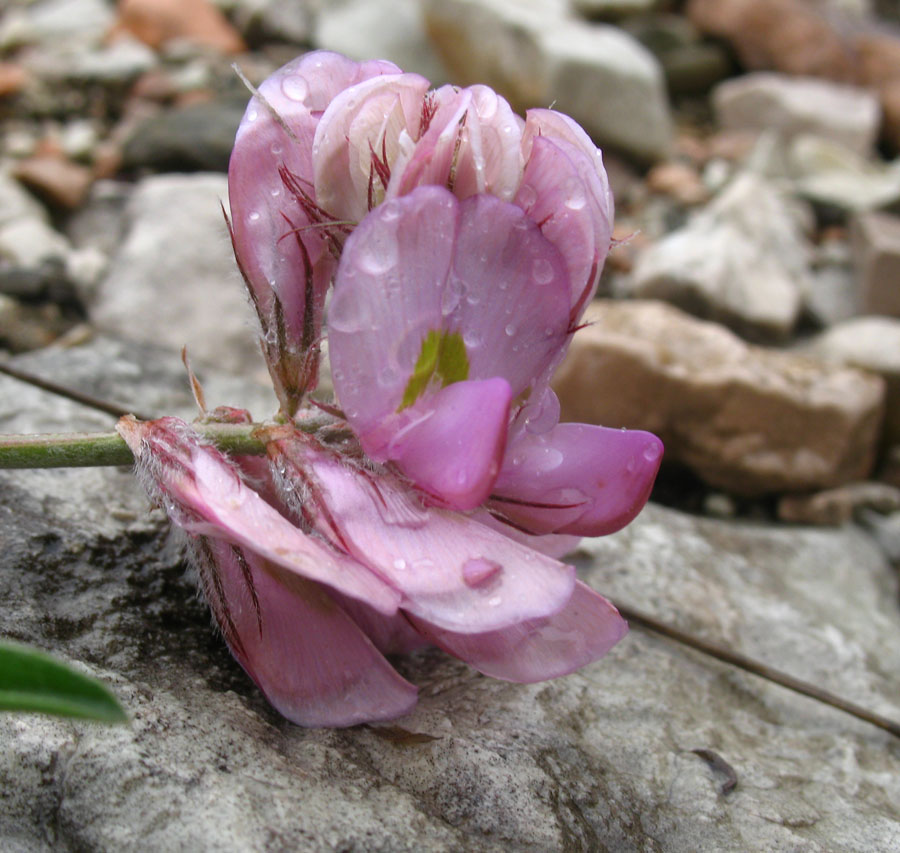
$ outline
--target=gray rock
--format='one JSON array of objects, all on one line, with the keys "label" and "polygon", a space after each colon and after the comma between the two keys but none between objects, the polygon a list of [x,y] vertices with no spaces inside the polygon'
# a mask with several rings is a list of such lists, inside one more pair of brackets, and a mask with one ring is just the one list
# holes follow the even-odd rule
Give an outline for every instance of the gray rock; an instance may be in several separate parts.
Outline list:
[{"label": "gray rock", "polygon": [[[236,851],[277,849],[371,851],[639,850],[686,853],[702,850],[791,850],[814,853],[893,849],[900,834],[900,748],[889,735],[831,709],[684,649],[636,627],[606,660],[551,683],[523,686],[485,679],[434,650],[403,661],[404,674],[421,686],[418,710],[394,725],[333,731],[298,729],[273,714],[216,636],[161,522],[124,469],[3,472],[0,632],[56,652],[110,683],[132,716],[129,726],[109,727],[23,715],[0,715],[0,846],[7,850]],[[870,539],[858,530],[778,530],[692,517],[651,505],[626,532],[585,543],[577,560],[590,584],[688,630],[767,662],[890,716],[900,716],[900,626],[896,577]],[[183,382],[172,355],[96,341],[85,349],[36,353],[19,364],[121,398],[161,401]],[[96,428],[110,425],[106,417],[0,377],[2,430]],[[729,765],[738,780],[735,789],[723,794]]]},{"label": "gray rock", "polygon": [[252,313],[234,260],[220,204],[227,204],[227,181],[225,175],[213,174],[154,176],[139,182],[128,204],[125,236],[91,307],[91,318],[98,326],[127,340],[157,343],[179,350],[186,344],[192,357],[228,370],[250,372],[263,370]]},{"label": "gray rock", "polygon": [[422,4],[417,0],[334,0],[321,6],[315,21],[313,41],[317,47],[333,50],[359,60],[382,58],[393,61],[405,71],[419,73],[436,85],[448,81],[447,71],[436,54],[425,30],[422,14]]},{"label": "gray rock", "polygon": [[805,312],[819,326],[827,327],[851,318],[858,313],[857,277],[848,240],[838,239],[824,241],[815,249],[811,272],[812,280],[809,290],[806,294]]},{"label": "gray rock", "polygon": [[11,176],[6,168],[0,168],[0,227],[26,219],[37,219],[43,222],[48,222],[47,213],[43,207],[16,179]]},{"label": "gray rock", "polygon": [[571,0],[571,6],[579,14],[588,18],[606,20],[617,20],[631,16],[650,13],[655,11],[662,5],[661,0]]},{"label": "gray rock", "polygon": [[143,121],[135,127],[123,147],[123,169],[138,170],[148,169],[159,172],[176,171],[227,171],[228,163],[237,129],[246,107],[246,97],[242,94],[240,98],[227,98],[164,111]]},{"label": "gray rock", "polygon": [[745,336],[757,339],[784,339],[791,333],[799,314],[803,294],[810,289],[809,250],[803,231],[809,223],[808,214],[774,185],[749,172],[738,175],[707,207],[693,216],[686,226],[664,237],[639,255],[632,278],[626,283],[625,292],[636,297],[664,299],[701,316],[719,320]]},{"label": "gray rock", "polygon": [[662,71],[653,55],[619,28],[591,24],[568,17],[564,0],[425,0],[425,25],[456,83],[487,83],[505,95],[518,110],[551,104],[581,123],[598,144],[613,147],[641,161],[662,159],[670,147],[672,131]]},{"label": "gray rock", "polygon": [[790,143],[787,152],[787,167],[795,193],[821,206],[847,213],[860,212],[898,206],[900,202],[900,159],[886,164],[861,157],[841,144],[818,137],[799,136]]},{"label": "gray rock", "polygon": [[723,82],[713,91],[712,100],[718,125],[730,130],[775,130],[788,139],[801,134],[816,135],[836,142],[861,155],[870,154],[878,134],[881,112],[877,96],[868,90],[841,85],[815,78],[799,78],[777,73],[757,72]]},{"label": "gray rock", "polygon": [[262,45],[273,42],[285,42],[297,45],[306,44],[309,40],[311,29],[311,2],[307,0],[240,0],[231,5],[231,18],[247,42],[252,45]]},{"label": "gray rock", "polygon": [[35,2],[12,0],[4,8],[4,14],[0,24],[0,49],[27,44],[68,43],[76,42],[95,45],[100,43],[114,22],[114,11],[111,5],[103,0],[39,0]]},{"label": "gray rock", "polygon": [[70,248],[68,240],[41,218],[25,218],[0,226],[0,256],[21,267],[34,269],[49,260],[63,260]]}]

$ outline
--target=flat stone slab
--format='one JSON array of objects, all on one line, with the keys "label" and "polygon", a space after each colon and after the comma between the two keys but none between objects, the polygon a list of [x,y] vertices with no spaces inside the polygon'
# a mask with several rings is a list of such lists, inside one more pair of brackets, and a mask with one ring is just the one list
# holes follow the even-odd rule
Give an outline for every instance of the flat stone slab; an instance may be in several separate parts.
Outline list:
[{"label": "flat stone slab", "polygon": [[[417,711],[392,725],[304,731],[274,714],[216,636],[159,512],[151,511],[127,469],[1,472],[0,633],[54,651],[110,683],[132,716],[130,725],[115,727],[15,714],[0,716],[0,849],[24,853],[53,850],[648,851],[744,850],[848,851],[896,849],[900,841],[900,741],[864,723],[635,628],[605,660],[551,683],[523,686],[491,680],[434,650],[400,661],[403,674],[421,687]],[[900,717],[900,627],[896,576],[870,538],[858,529],[775,528],[700,519],[652,505],[622,534],[586,542],[574,559],[591,585],[709,639],[713,638],[892,717]],[[187,414],[191,407],[178,358],[167,351],[130,347],[100,339],[78,350],[48,350],[19,359],[20,366],[126,403]],[[0,376],[0,430],[108,428],[110,418]],[[266,390],[220,376],[205,377],[211,406],[240,395],[260,413],[275,409]]]}]

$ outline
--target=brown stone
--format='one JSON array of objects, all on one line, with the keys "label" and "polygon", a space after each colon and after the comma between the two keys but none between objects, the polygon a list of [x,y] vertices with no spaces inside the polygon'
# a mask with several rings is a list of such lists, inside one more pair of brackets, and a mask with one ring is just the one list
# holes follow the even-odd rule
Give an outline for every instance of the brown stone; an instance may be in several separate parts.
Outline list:
[{"label": "brown stone", "polygon": [[779,500],[777,512],[780,519],[786,522],[827,526],[834,526],[850,522],[860,509],[870,509],[883,514],[897,512],[900,508],[900,489],[888,484],[868,481],[848,484],[809,495],[786,495]]},{"label": "brown stone", "polygon": [[838,81],[852,82],[856,76],[852,52],[815,5],[800,0],[689,0],[687,11],[689,18],[702,32],[724,39],[730,43],[744,66],[754,70],[774,69],[793,74],[819,76]]},{"label": "brown stone", "polygon": [[563,419],[650,430],[664,439],[667,459],[687,465],[712,486],[746,496],[827,488],[868,477],[875,459],[883,413],[884,380],[856,369],[822,363],[793,354],[751,346],[717,324],[697,320],[662,302],[637,301],[596,301],[585,316],[589,325],[575,336],[569,357],[558,372],[554,385],[562,403]]},{"label": "brown stone", "polygon": [[852,241],[854,260],[858,275],[858,297],[861,314],[882,314],[900,317],[900,217],[878,212],[869,212],[858,215],[853,222]]},{"label": "brown stone", "polygon": [[93,173],[89,168],[72,162],[62,156],[47,153],[31,157],[18,162],[13,173],[17,179],[58,207],[69,209],[75,209],[84,201],[93,181]]},{"label": "brown stone", "polygon": [[708,199],[709,193],[696,169],[687,164],[675,161],[658,164],[650,169],[646,177],[647,187],[653,192],[668,196],[684,205],[690,206],[700,204]]},{"label": "brown stone", "polygon": [[242,53],[247,48],[238,32],[209,0],[120,0],[118,8],[119,16],[118,26],[156,50],[173,39],[182,39],[230,54]]},{"label": "brown stone", "polygon": [[9,62],[0,62],[0,98],[18,93],[24,86],[28,79],[28,75],[26,71],[22,66]]}]

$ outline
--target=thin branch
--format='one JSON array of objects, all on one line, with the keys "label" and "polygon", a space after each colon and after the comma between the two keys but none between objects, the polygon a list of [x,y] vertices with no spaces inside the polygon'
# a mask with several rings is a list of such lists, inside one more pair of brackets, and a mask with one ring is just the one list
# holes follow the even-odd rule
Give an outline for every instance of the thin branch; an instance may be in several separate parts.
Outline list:
[{"label": "thin branch", "polygon": [[814,685],[796,678],[727,648],[691,635],[660,621],[654,617],[631,607],[614,602],[614,604],[625,619],[705,654],[847,713],[882,729],[900,738],[900,723],[889,719],[839,697]]},{"label": "thin branch", "polygon": [[94,409],[120,418],[126,414],[133,414],[141,420],[153,420],[150,416],[138,414],[132,409],[107,402],[87,394],[66,387],[21,370],[6,363],[0,361],[0,373],[48,392],[68,399]]}]

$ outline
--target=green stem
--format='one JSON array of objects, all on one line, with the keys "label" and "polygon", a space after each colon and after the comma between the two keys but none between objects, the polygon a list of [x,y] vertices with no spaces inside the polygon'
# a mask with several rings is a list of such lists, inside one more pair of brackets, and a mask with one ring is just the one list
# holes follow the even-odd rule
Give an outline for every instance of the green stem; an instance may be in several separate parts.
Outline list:
[{"label": "green stem", "polygon": [[[133,456],[125,441],[115,432],[27,435],[0,435],[0,469],[79,467],[132,465]],[[194,425],[196,430],[211,440],[223,451],[241,455],[261,455],[265,453],[265,443],[255,436],[260,424],[209,424]]]}]

